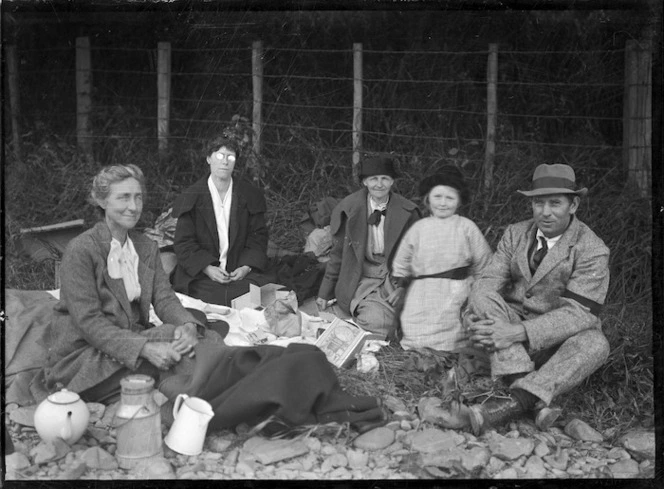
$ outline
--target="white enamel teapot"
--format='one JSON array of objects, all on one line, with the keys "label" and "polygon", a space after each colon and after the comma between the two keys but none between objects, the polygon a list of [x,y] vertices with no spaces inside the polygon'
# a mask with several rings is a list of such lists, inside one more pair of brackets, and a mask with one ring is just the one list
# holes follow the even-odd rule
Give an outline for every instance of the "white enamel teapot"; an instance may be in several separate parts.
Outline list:
[{"label": "white enamel teapot", "polygon": [[63,389],[52,394],[39,404],[34,414],[34,423],[36,431],[44,441],[53,441],[59,437],[70,445],[75,443],[81,438],[87,427],[90,416],[89,408],[77,393]]}]

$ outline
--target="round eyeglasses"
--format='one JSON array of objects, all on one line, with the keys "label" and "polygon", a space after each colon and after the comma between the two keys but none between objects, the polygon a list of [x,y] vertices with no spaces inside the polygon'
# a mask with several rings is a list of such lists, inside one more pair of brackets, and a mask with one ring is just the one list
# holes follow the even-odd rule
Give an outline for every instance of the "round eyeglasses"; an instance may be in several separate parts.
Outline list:
[{"label": "round eyeglasses", "polygon": [[221,152],[218,152],[214,153],[214,158],[218,160],[222,160],[225,158],[229,161],[227,162],[234,163],[236,160],[236,156],[233,154],[226,154]]}]

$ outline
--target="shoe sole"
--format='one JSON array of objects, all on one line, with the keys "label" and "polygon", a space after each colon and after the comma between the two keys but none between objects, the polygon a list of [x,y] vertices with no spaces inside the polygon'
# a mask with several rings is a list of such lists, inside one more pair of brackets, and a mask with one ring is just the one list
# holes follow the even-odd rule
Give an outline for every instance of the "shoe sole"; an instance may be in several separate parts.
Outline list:
[{"label": "shoe sole", "polygon": [[479,407],[477,406],[471,406],[470,409],[469,415],[472,431],[475,436],[481,435],[483,431],[484,419]]},{"label": "shoe sole", "polygon": [[558,408],[553,408],[543,407],[538,413],[535,420],[535,423],[538,429],[542,431],[547,431],[560,416],[562,413],[562,409]]}]

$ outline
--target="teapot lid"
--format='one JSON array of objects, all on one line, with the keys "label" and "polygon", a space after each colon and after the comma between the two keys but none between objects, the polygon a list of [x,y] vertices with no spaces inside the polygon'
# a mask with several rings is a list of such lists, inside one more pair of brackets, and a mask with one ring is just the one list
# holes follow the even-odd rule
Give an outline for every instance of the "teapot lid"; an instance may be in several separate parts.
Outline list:
[{"label": "teapot lid", "polygon": [[48,401],[58,404],[69,404],[80,400],[80,396],[76,393],[65,389],[59,391],[52,394],[48,396]]}]

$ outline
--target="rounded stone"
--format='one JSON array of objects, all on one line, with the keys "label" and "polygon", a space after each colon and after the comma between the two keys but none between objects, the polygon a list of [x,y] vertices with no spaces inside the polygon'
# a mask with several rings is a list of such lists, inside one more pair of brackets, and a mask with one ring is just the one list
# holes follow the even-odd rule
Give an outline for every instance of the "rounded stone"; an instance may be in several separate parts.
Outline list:
[{"label": "rounded stone", "polygon": [[622,460],[616,463],[609,466],[609,468],[615,479],[616,478],[634,478],[638,476],[640,469],[638,462],[632,459],[628,460]]},{"label": "rounded stone", "polygon": [[388,428],[380,427],[356,437],[352,445],[357,448],[373,451],[382,449],[392,444],[395,438],[395,432]]}]

